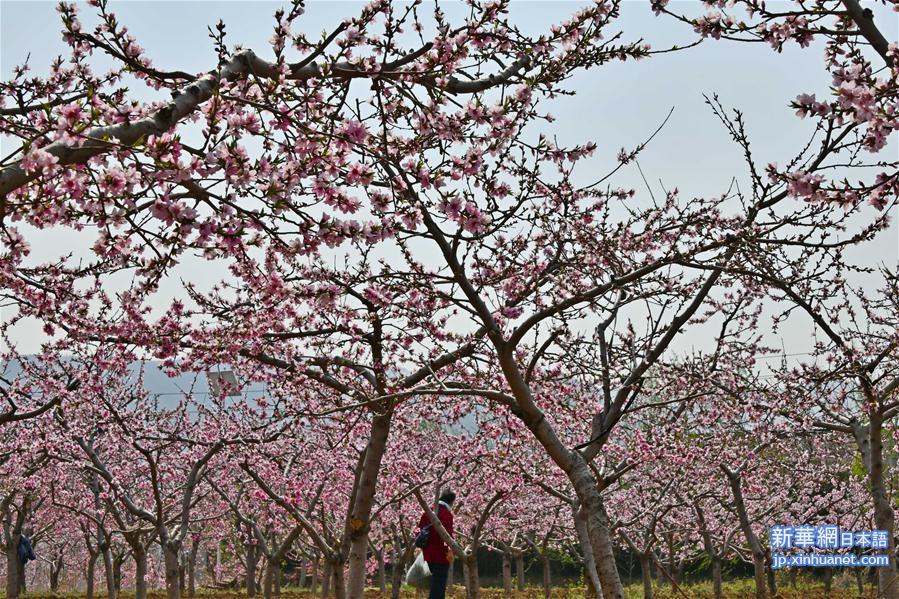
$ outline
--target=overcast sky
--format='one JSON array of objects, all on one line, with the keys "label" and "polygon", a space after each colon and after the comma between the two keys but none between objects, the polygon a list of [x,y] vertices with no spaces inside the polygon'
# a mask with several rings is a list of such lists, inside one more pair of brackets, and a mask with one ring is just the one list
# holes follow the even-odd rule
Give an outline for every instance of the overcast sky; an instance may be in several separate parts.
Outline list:
[{"label": "overcast sky", "polygon": [[[615,63],[578,75],[569,85],[579,92],[572,98],[562,98],[549,108],[557,118],[552,131],[563,144],[594,140],[598,145],[597,172],[604,172],[621,147],[631,147],[653,132],[673,106],[673,118],[640,158],[641,167],[655,189],[679,187],[684,197],[723,193],[733,177],[744,177],[745,169],[741,153],[705,104],[703,94],[717,93],[725,106],[739,107],[744,113],[758,162],[784,162],[801,148],[811,130],[811,124],[796,117],[788,102],[804,91],[826,95],[830,79],[823,67],[821,46],[802,51],[792,44],[780,55],[761,45],[708,41],[695,48],[637,62]],[[265,58],[277,2],[150,2],[112,2],[112,9],[136,37],[157,68],[198,72],[213,68],[217,60],[206,30],[221,18],[227,23],[228,42],[254,49]],[[58,34],[61,28],[54,2],[16,2],[0,0],[0,73],[5,80],[28,55],[34,73],[44,73],[52,57],[68,53]],[[625,2],[619,24],[629,40],[639,36],[658,49],[695,40],[692,30],[669,19],[655,17],[644,0]],[[513,2],[512,19],[526,30],[539,32],[575,11],[583,2]],[[298,24],[310,34],[334,28],[343,18],[357,14],[361,3],[312,1]],[[882,262],[894,267],[899,261],[899,231],[894,213],[892,228],[852,259],[872,266]],[[86,245],[76,232],[33,233],[33,260],[53,259],[68,249]],[[783,330],[783,345],[790,353],[808,350],[810,324],[796,321]],[[15,340],[23,352],[35,351],[40,344],[39,326],[18,328]],[[890,41],[899,39],[896,14],[878,7],[875,18]],[[635,167],[618,178],[615,185],[646,189]],[[192,268],[178,273],[184,278],[212,283],[217,274]],[[703,345],[703,340],[686,333],[678,344],[681,349]],[[162,291],[173,298],[179,292],[177,279]],[[86,24],[93,25],[89,6],[81,8]],[[135,90],[139,99],[155,98],[145,90]],[[895,143],[884,151],[894,157],[897,151]],[[3,144],[4,156],[15,149]]]}]

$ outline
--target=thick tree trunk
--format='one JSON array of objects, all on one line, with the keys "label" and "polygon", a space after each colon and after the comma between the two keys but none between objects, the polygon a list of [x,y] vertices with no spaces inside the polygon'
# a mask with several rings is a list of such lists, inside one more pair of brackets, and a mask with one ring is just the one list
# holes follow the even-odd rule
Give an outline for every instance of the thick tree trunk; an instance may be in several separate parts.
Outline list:
[{"label": "thick tree trunk", "polygon": [[15,532],[10,535],[10,541],[7,545],[6,558],[7,566],[6,571],[7,575],[6,586],[6,595],[7,599],[18,599],[21,585],[21,581],[24,577],[24,570],[20,561],[18,559],[17,550],[20,534]]},{"label": "thick tree trunk", "polygon": [[[392,578],[391,599],[399,599],[406,566],[411,560],[415,553],[415,548],[414,544],[410,542],[405,548],[402,544],[402,539],[395,537],[392,547]],[[398,546],[402,551],[397,550]]]},{"label": "thick tree trunk", "polygon": [[569,479],[584,511],[604,599],[624,599],[624,591],[617,570],[608,521],[598,483],[583,455],[578,451],[572,451],[562,442],[536,404],[532,393],[511,349],[494,339],[499,363],[517,403],[517,415],[545,449],[548,455],[565,473]]},{"label": "thick tree trunk", "polygon": [[111,549],[106,541],[104,541],[100,551],[103,560],[104,568],[104,573],[107,591],[107,599],[117,599],[118,590],[115,575],[115,569],[113,565],[113,558]]},{"label": "thick tree trunk", "polygon": [[59,588],[59,579],[64,567],[63,559],[61,556],[50,562],[49,579],[50,591],[55,594]]},{"label": "thick tree trunk", "polygon": [[299,570],[298,585],[301,589],[305,588],[307,576],[307,561],[305,558],[301,558],[298,566]]},{"label": "thick tree trunk", "polygon": [[99,554],[97,553],[89,553],[86,570],[86,599],[93,599],[94,595],[96,564]]},{"label": "thick tree trunk", "polygon": [[824,577],[824,589],[825,597],[829,597],[831,593],[832,587],[833,568],[825,568]]},{"label": "thick tree trunk", "polygon": [[756,599],[768,599],[766,585],[766,565],[765,554],[760,542],[752,529],[751,523],[743,499],[740,475],[728,469],[724,468],[730,484],[735,506],[743,534],[751,550],[756,591]]},{"label": "thick tree trunk", "polygon": [[319,573],[320,563],[320,559],[317,552],[316,552],[312,561],[311,582],[311,595],[313,596],[317,593],[318,587]]},{"label": "thick tree trunk", "polygon": [[504,551],[502,553],[502,576],[504,593],[508,596],[511,596],[512,592],[512,572],[511,557],[508,552]]},{"label": "thick tree trunk", "polygon": [[651,567],[652,569],[652,561],[648,553],[643,553],[638,555],[640,561],[642,581],[643,583],[644,599],[653,599],[652,574]]},{"label": "thick tree trunk", "polygon": [[276,576],[276,573],[279,568],[280,564],[276,564],[271,558],[266,560],[264,579],[263,582],[263,595],[264,599],[271,599],[273,595],[274,580]]},{"label": "thick tree trunk", "polygon": [[399,552],[394,550],[391,559],[392,568],[391,579],[391,599],[399,599],[403,581],[404,563],[400,563],[399,558]]},{"label": "thick tree trunk", "polygon": [[[874,411],[866,428],[858,424],[853,426],[853,432],[866,469],[873,506],[875,524],[877,529],[887,531],[888,547],[878,553],[896,556],[896,550],[893,537],[895,528],[894,515],[885,483],[885,469],[883,457],[883,429],[880,415]],[[880,596],[884,599],[899,599],[899,582],[897,570],[897,560],[893,557],[889,566],[876,568]]]},{"label": "thick tree trunk", "polygon": [[181,595],[180,580],[180,571],[179,552],[177,547],[173,547],[167,543],[163,543],[163,558],[165,570],[165,578],[167,599],[180,599]]},{"label": "thick tree trunk", "polygon": [[248,597],[252,597],[256,595],[256,575],[258,556],[257,546],[254,544],[249,544],[245,546],[245,559],[246,581],[246,593]]},{"label": "thick tree trunk", "polygon": [[378,568],[377,572],[378,574],[377,578],[379,590],[382,596],[383,596],[386,591],[386,573],[383,546],[376,552]]},{"label": "thick tree trunk", "polygon": [[550,599],[552,586],[551,579],[551,568],[550,561],[547,554],[545,552],[541,552],[540,556],[542,565],[543,583],[544,596],[546,599]]},{"label": "thick tree trunk", "polygon": [[366,563],[369,544],[370,519],[381,465],[386,448],[391,424],[392,410],[375,417],[372,422],[369,440],[365,452],[351,516],[351,521],[353,528],[350,538],[350,547],[348,559],[349,571],[347,579],[347,593],[351,599],[362,599],[367,571]]},{"label": "thick tree trunk", "polygon": [[603,597],[607,599],[624,599],[624,592],[617,569],[613,548],[612,540],[609,532],[608,519],[602,498],[586,463],[581,462],[577,468],[578,473],[574,475],[580,487],[579,498],[582,503],[598,575]]},{"label": "thick tree trunk", "polygon": [[[146,550],[142,547],[133,547],[133,556],[135,563],[135,599],[147,599],[147,558]],[[119,564],[119,572],[120,572],[121,564]],[[119,578],[121,580],[120,573]]]},{"label": "thick tree trunk", "polygon": [[324,599],[328,597],[330,590],[331,583],[333,576],[333,563],[329,560],[325,560],[324,571],[322,577],[322,584],[321,597]]},{"label": "thick tree trunk", "polygon": [[773,597],[777,595],[777,590],[774,570],[772,566],[770,554],[770,550],[765,550],[765,560],[766,574],[769,593]]},{"label": "thick tree trunk", "polygon": [[720,557],[711,557],[712,565],[712,571],[713,585],[714,599],[722,599],[722,561]]},{"label": "thick tree trunk", "polygon": [[454,559],[449,565],[448,571],[447,582],[447,589],[448,589],[447,593],[451,594],[453,589],[454,583],[455,561]]},{"label": "thick tree trunk", "polygon": [[470,555],[466,555],[463,559],[463,569],[465,574],[466,594],[467,599],[478,599],[480,587],[479,582],[479,575],[477,561],[477,551],[475,548]]},{"label": "thick tree trunk", "polygon": [[519,550],[514,553],[516,568],[517,590],[523,592],[525,589],[525,580],[524,557],[524,552]]},{"label": "thick tree trunk", "polygon": [[[588,527],[586,517],[582,510],[578,507],[572,507],[574,522],[584,560],[585,577],[587,586],[594,594],[599,599],[603,599],[603,595],[593,553],[593,549],[590,540]],[[523,576],[523,559],[521,565]],[[524,590],[522,585],[519,590]]]},{"label": "thick tree trunk", "polygon": [[187,596],[191,598],[195,597],[196,591],[196,567],[197,557],[200,545],[200,539],[195,537],[192,541],[187,563]]},{"label": "thick tree trunk", "polygon": [[334,590],[335,598],[338,599],[346,599],[347,594],[344,570],[342,563],[336,563],[333,567]]}]

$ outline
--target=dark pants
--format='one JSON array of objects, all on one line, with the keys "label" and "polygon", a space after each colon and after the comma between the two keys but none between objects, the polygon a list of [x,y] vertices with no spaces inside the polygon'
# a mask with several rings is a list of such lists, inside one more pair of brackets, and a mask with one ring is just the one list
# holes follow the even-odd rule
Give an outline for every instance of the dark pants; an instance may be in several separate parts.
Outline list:
[{"label": "dark pants", "polygon": [[429,599],[445,599],[446,588],[450,564],[444,564],[432,562],[427,562],[432,575],[431,580],[431,585],[429,595]]}]

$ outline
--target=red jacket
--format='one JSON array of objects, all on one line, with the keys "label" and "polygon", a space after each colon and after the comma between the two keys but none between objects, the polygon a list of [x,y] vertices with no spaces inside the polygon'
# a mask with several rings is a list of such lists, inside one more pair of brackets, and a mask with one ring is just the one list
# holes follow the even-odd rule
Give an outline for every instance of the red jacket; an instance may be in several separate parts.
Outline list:
[{"label": "red jacket", "polygon": [[[423,556],[425,561],[435,563],[444,564],[448,564],[447,554],[448,548],[441,537],[437,529],[432,526],[430,533],[428,545],[423,548]],[[450,510],[440,503],[438,510],[437,515],[445,530],[452,536],[453,532],[453,516]],[[430,519],[426,511],[419,520],[419,529],[431,523]]]}]

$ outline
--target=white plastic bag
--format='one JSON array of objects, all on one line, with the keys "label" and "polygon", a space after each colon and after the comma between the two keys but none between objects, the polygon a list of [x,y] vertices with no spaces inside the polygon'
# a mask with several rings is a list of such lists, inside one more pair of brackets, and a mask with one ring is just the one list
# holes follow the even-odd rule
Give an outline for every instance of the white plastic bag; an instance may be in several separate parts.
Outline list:
[{"label": "white plastic bag", "polygon": [[431,573],[427,563],[423,557],[423,553],[419,552],[416,559],[407,572],[405,582],[409,585],[421,589],[429,588],[430,585]]}]

